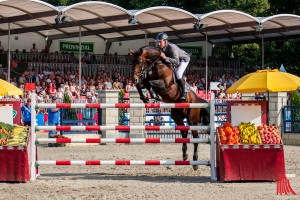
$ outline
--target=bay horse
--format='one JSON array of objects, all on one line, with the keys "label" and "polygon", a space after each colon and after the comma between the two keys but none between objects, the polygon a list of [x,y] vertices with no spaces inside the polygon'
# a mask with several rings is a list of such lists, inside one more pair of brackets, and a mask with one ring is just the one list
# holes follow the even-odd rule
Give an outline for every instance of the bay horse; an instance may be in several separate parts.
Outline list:
[{"label": "bay horse", "polygon": [[[155,93],[159,95],[164,103],[184,103],[180,98],[180,92],[178,88],[174,77],[175,75],[172,66],[165,63],[160,57],[161,53],[159,49],[154,47],[147,46],[139,49],[138,51],[134,52],[130,50],[131,55],[133,55],[132,66],[133,74],[133,78],[135,83],[141,99],[145,104],[149,100],[143,95],[142,89],[147,88],[145,89],[149,90],[153,89]],[[184,125],[184,119],[186,118],[189,125],[197,125],[202,123],[204,125],[209,125],[210,116],[208,110],[205,108],[172,108],[171,111],[171,117],[177,125]],[[187,91],[186,98],[186,103],[208,103],[203,99],[199,98],[194,91],[190,90],[191,91]],[[183,142],[182,148],[183,156],[183,160],[188,160],[187,148],[187,144]],[[194,143],[193,160],[198,160],[198,143]],[[187,138],[188,134],[188,131],[181,131],[182,138]],[[191,131],[194,138],[199,138],[198,131],[194,130],[196,131]],[[194,170],[198,170],[198,165],[193,165]]]}]

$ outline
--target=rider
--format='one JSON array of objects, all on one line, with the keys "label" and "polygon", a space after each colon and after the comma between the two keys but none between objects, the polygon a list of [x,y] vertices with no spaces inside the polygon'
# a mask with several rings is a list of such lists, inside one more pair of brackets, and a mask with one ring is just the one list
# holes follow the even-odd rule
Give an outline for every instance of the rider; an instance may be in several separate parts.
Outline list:
[{"label": "rider", "polygon": [[183,78],[183,74],[188,65],[190,58],[189,54],[184,51],[181,49],[176,45],[168,41],[168,36],[166,33],[162,32],[157,34],[156,39],[158,43],[159,48],[162,50],[161,54],[161,58],[165,60],[166,63],[170,63],[172,65],[178,66],[177,70],[176,71],[176,75],[178,80],[178,84],[181,95],[180,99],[183,100],[187,99],[186,98],[185,89],[185,82]]}]

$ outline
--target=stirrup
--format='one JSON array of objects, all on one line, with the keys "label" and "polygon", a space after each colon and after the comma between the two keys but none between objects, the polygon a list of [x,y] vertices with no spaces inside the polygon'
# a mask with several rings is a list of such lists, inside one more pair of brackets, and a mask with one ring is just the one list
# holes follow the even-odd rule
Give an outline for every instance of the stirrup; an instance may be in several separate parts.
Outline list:
[{"label": "stirrup", "polygon": [[186,100],[186,93],[184,91],[184,93],[180,98],[180,100]]}]

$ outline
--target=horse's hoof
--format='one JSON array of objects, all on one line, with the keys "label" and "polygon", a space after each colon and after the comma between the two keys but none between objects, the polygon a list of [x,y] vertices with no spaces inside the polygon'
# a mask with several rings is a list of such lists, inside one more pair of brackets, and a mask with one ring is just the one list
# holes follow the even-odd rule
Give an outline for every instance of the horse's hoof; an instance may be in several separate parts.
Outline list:
[{"label": "horse's hoof", "polygon": [[142,103],[148,103],[149,101],[149,99],[147,98],[142,98],[140,99],[144,102]]},{"label": "horse's hoof", "polygon": [[198,170],[198,165],[193,165],[193,168],[195,171]]},{"label": "horse's hoof", "polygon": [[184,155],[183,154],[183,159],[184,161],[188,159],[188,154]]}]

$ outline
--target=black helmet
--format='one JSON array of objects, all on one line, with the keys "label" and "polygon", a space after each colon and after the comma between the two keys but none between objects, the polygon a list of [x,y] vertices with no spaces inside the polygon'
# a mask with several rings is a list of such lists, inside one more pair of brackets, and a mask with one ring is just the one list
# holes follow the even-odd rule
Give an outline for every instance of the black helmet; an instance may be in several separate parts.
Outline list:
[{"label": "black helmet", "polygon": [[158,33],[156,37],[156,41],[167,40],[168,39],[168,35],[166,33],[162,32],[160,33]]}]

